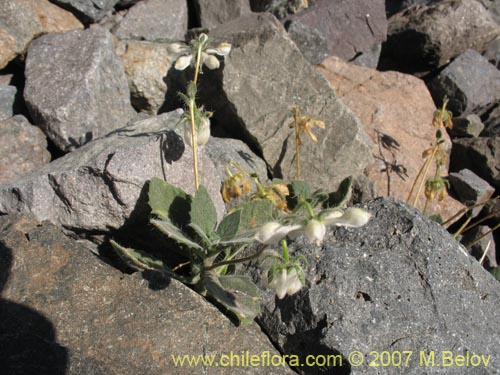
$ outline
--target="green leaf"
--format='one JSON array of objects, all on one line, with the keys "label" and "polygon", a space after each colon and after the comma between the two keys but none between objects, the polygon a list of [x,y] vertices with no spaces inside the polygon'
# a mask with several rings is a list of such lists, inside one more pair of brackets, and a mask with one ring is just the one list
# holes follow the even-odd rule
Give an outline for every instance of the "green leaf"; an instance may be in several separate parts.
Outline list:
[{"label": "green leaf", "polygon": [[344,179],[339,185],[337,191],[330,193],[328,199],[326,203],[326,207],[330,208],[339,207],[343,206],[350,200],[352,195],[353,177],[351,176]]},{"label": "green leaf", "polygon": [[271,201],[267,200],[253,200],[242,203],[243,204],[237,207],[241,209],[240,227],[239,233],[249,232],[255,230],[264,224],[268,222],[273,220],[273,205]]},{"label": "green leaf", "polygon": [[170,221],[180,227],[186,226],[189,221],[190,197],[181,189],[169,184],[160,178],[153,177],[150,182],[149,190],[148,194],[149,198],[149,204],[153,214],[165,221]]},{"label": "green leaf", "polygon": [[124,263],[125,263],[130,267],[138,271],[147,270],[165,271],[165,266],[161,260],[157,259],[142,251],[124,247],[115,242],[116,241],[111,240],[110,242],[113,247]]},{"label": "green leaf", "polygon": [[293,180],[289,186],[290,194],[292,196],[298,200],[301,198],[305,200],[309,199],[311,196],[311,190],[310,186],[306,182],[297,180]]},{"label": "green leaf", "polygon": [[490,271],[493,276],[499,281],[500,281],[500,266],[498,266]]},{"label": "green leaf", "polygon": [[189,247],[203,252],[204,248],[198,244],[187,237],[181,230],[171,223],[167,221],[164,221],[152,219],[151,222],[158,229],[169,237]]},{"label": "green leaf", "polygon": [[217,233],[221,240],[224,241],[230,240],[234,238],[238,232],[240,228],[241,216],[241,210],[237,210],[224,216],[223,220],[220,223],[217,228]]},{"label": "green leaf", "polygon": [[208,292],[214,298],[237,316],[243,325],[249,323],[260,313],[260,308],[258,292],[258,288],[251,280],[249,276],[231,275],[218,276],[217,274],[211,272],[204,275],[202,281]]},{"label": "green leaf", "polygon": [[217,223],[217,214],[216,209],[212,201],[208,192],[205,187],[201,185],[197,191],[192,201],[190,213],[191,223],[197,226],[202,229],[208,238],[213,238],[213,234],[215,233],[215,227]]}]

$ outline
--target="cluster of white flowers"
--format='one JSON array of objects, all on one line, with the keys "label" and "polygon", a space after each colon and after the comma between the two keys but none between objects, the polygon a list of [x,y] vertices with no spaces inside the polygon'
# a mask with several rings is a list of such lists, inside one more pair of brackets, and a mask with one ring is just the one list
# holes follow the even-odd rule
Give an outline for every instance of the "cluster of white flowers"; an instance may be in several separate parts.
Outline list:
[{"label": "cluster of white flowers", "polygon": [[263,281],[265,287],[272,289],[274,289],[278,298],[283,299],[287,295],[292,295],[299,291],[302,287],[302,283],[299,278],[295,267],[288,269],[280,269],[275,272],[271,281],[269,281],[267,273],[264,274]]},{"label": "cluster of white flowers", "polygon": [[200,34],[200,36],[190,45],[179,43],[174,43],[169,46],[169,51],[178,57],[177,58],[174,68],[178,70],[185,70],[187,67],[196,63],[197,54],[200,53],[200,65],[204,65],[209,69],[213,70],[220,68],[220,63],[215,55],[224,56],[228,55],[231,49],[231,45],[228,43],[220,43],[216,48],[208,48],[207,43],[209,37],[205,34]]}]

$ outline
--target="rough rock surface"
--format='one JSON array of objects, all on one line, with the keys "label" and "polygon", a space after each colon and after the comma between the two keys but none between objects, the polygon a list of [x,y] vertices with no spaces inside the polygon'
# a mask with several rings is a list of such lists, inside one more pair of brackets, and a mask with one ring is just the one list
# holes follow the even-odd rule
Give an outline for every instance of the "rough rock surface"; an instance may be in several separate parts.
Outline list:
[{"label": "rough rock surface", "polygon": [[121,64],[115,53],[111,33],[99,27],[87,30],[45,35],[33,42],[30,47],[26,67],[26,83],[24,95],[28,109],[34,121],[61,150],[69,151],[91,140],[102,136],[117,128],[125,126],[135,112],[130,104],[130,96],[127,80]]},{"label": "rough rock surface", "polygon": [[136,110],[145,112],[151,114],[156,114],[161,109],[163,112],[174,109],[179,107],[178,91],[181,91],[180,83],[184,82],[182,74],[178,71],[172,68],[174,57],[168,50],[168,44],[129,40],[119,42],[117,46],[117,54],[121,60],[128,78],[132,104]]},{"label": "rough rock surface", "polygon": [[[483,202],[491,198],[495,192],[494,188],[478,176],[473,172],[467,169],[464,169],[458,172],[452,173],[451,172],[448,178],[451,186],[461,202],[469,206]],[[482,207],[475,207],[472,212],[473,216],[476,216],[481,211]]]},{"label": "rough rock surface", "polygon": [[436,76],[429,84],[429,88],[436,102],[440,102],[445,95],[450,99],[448,107],[456,117],[465,114],[475,113],[480,116],[485,126],[485,131],[489,134],[495,134],[500,133],[500,71],[484,57],[474,50],[468,50],[459,56]]},{"label": "rough rock surface", "polygon": [[453,140],[452,152],[450,158],[450,171],[457,172],[465,168],[470,170],[489,183],[496,189],[500,189],[500,136],[495,137],[461,138]]},{"label": "rough rock surface", "polygon": [[[349,64],[335,57],[330,57],[317,68],[327,79],[337,94],[343,101],[359,118],[365,130],[373,142],[372,152],[375,157],[374,163],[367,168],[368,176],[375,184],[378,195],[389,195],[402,200],[406,200],[414,180],[423,164],[422,152],[430,147],[435,138],[436,129],[432,124],[433,114],[436,108],[430,95],[423,81],[415,77],[397,72],[382,72]],[[448,196],[444,202],[431,202],[429,210],[434,213],[439,213],[445,218],[453,216],[463,205]],[[379,148],[378,136],[389,136],[399,144],[391,149]],[[394,167],[389,175],[390,185],[389,190],[386,168],[383,158]],[[416,207],[423,208],[425,198],[422,194]],[[448,149],[452,145],[445,134]],[[429,174],[430,177],[434,172],[434,165]]]},{"label": "rough rock surface", "polygon": [[87,23],[93,23],[99,21],[111,11],[112,11],[114,6],[118,3],[119,0],[55,0],[51,0],[52,2],[57,4],[71,11],[83,21]]},{"label": "rough rock surface", "polygon": [[386,12],[388,17],[407,9],[408,8],[415,5],[426,5],[434,3],[441,1],[442,0],[385,0],[386,6]]},{"label": "rough rock surface", "polygon": [[418,72],[427,71],[442,66],[461,53],[469,49],[482,50],[486,44],[500,34],[500,27],[494,20],[486,8],[478,0],[446,0],[426,5],[422,5],[411,7],[405,11],[397,14],[389,19],[388,39],[384,46],[381,58],[385,70],[390,68],[408,72]]},{"label": "rough rock surface", "polygon": [[453,138],[466,137],[478,137],[484,129],[484,125],[481,120],[480,117],[474,114],[470,114],[465,116],[457,117],[453,117],[453,126],[451,129],[447,129],[448,134]]},{"label": "rough rock surface", "polygon": [[119,23],[114,30],[114,34],[121,39],[132,39],[152,41],[168,41],[183,40],[188,26],[188,15],[187,2],[184,0],[143,0],[133,6]]},{"label": "rough rock surface", "polygon": [[486,45],[483,54],[488,60],[491,64],[495,65],[499,70],[500,68],[500,36],[499,36]]},{"label": "rough rock surface", "polygon": [[0,217],[0,268],[1,272],[0,287],[2,294],[0,301],[0,365],[4,374],[76,374],[80,375],[207,374],[294,374],[288,367],[235,366],[218,368],[207,366],[175,366],[172,355],[214,355],[217,361],[222,354],[249,352],[258,355],[267,350],[270,355],[279,355],[256,324],[245,327],[236,327],[205,299],[174,279],[161,279],[154,275],[140,274],[126,275],[104,263],[76,242],[67,238],[53,225],[47,222],[40,224],[31,218],[12,215]]},{"label": "rough rock surface", "polygon": [[[475,259],[481,260],[484,256],[483,264],[489,269],[497,268],[498,264],[496,257],[496,249],[494,237],[491,231],[491,227],[480,225],[469,230],[464,233],[461,241]],[[484,237],[481,240],[480,237]],[[476,240],[480,239],[480,241]]]},{"label": "rough rock surface", "polygon": [[[323,50],[319,53],[313,52],[317,48],[314,42],[317,37],[310,40],[302,35],[319,35],[327,42],[327,54],[337,56],[347,60],[354,59],[363,54],[368,53],[375,47],[385,41],[387,34],[387,23],[384,0],[372,0],[368,2],[361,0],[318,0],[311,4],[306,10],[288,18],[286,22],[291,30],[290,35],[304,55],[313,63],[320,63]],[[293,25],[297,23],[301,25]]]},{"label": "rough rock surface", "polygon": [[47,150],[47,141],[42,131],[38,128],[30,124],[24,116],[17,115],[6,120],[0,121],[0,184],[7,181],[12,180],[39,168],[50,162],[51,155]]},{"label": "rough rock surface", "polygon": [[[365,227],[354,229],[340,228],[328,230],[322,247],[312,246],[301,237],[290,246],[291,252],[304,254],[309,262],[306,288],[293,296],[278,301],[271,291],[261,291],[263,311],[259,319],[261,325],[278,347],[288,353],[315,354],[328,354],[337,353],[343,356],[344,368],[335,367],[335,373],[350,374],[386,374],[399,373],[400,368],[370,367],[368,363],[380,361],[371,351],[412,351],[412,356],[404,370],[404,374],[471,374],[471,368],[454,366],[443,368],[429,366],[423,369],[419,361],[420,353],[434,352],[436,363],[442,363],[441,351],[451,351],[454,356],[470,354],[490,356],[489,366],[474,367],[473,374],[496,374],[500,364],[500,350],[498,346],[500,331],[500,318],[497,311],[500,301],[500,284],[486,271],[439,225],[426,219],[417,211],[400,202],[387,198],[379,198],[365,206],[374,216]],[[356,367],[347,365],[347,355],[356,350],[362,353],[363,365]],[[332,373],[333,368],[313,369],[300,367],[299,371],[305,373]]]},{"label": "rough rock surface", "polygon": [[60,32],[83,28],[83,25],[70,13],[52,4],[47,0],[9,0],[0,2],[0,70],[4,67],[19,54],[24,52],[31,40],[40,35],[46,33]]},{"label": "rough rock surface", "polygon": [[210,29],[231,20],[250,13],[251,12],[249,0],[194,0],[193,2],[195,10],[197,22],[199,26]]},{"label": "rough rock surface", "polygon": [[316,187],[334,187],[344,178],[351,175],[359,175],[372,158],[370,154],[371,145],[358,120],[336,96],[327,81],[308,64],[276,19],[271,14],[254,14],[227,23],[212,31],[211,35],[215,38],[232,43],[233,47],[219,70],[206,72],[201,80],[200,96],[209,110],[215,110],[214,119],[226,129],[229,135],[242,138],[270,165],[275,177],[282,176],[287,179],[295,179],[295,140],[289,125],[292,120],[291,109],[297,105],[304,114],[326,121],[326,130],[316,128],[312,131],[317,135],[320,144],[314,145],[305,135],[301,150],[302,178],[309,181]]},{"label": "rough rock surface", "polygon": [[0,121],[4,120],[13,116],[14,105],[15,99],[17,93],[17,89],[15,86],[5,85],[0,85]]},{"label": "rough rock surface", "polygon": [[[155,176],[166,179],[170,183],[192,193],[194,189],[193,175],[186,172],[192,170],[192,154],[190,148],[185,146],[181,138],[173,131],[180,120],[180,112],[172,112],[140,121],[118,130],[108,136],[92,142],[56,160],[38,171],[12,183],[0,185],[0,213],[20,212],[33,214],[40,220],[49,220],[70,229],[95,233],[101,233],[121,227],[137,206],[147,206],[147,201],[137,202],[148,180]],[[201,183],[205,185],[214,199],[220,216],[224,209],[220,193],[220,180],[213,177],[218,175],[212,162],[200,153]]]}]

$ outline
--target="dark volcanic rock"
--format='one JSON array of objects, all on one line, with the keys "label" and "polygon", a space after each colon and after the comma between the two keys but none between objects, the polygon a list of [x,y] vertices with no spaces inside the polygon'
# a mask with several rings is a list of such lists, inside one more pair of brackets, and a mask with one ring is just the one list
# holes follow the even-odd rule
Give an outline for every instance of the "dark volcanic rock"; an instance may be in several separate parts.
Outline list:
[{"label": "dark volcanic rock", "polygon": [[313,129],[320,143],[316,145],[304,138],[301,154],[302,176],[316,187],[334,187],[344,178],[351,175],[359,175],[372,160],[370,142],[359,121],[337,97],[326,80],[308,64],[276,19],[270,14],[254,14],[226,23],[210,33],[214,38],[232,43],[233,47],[229,56],[225,57],[221,69],[205,73],[201,80],[200,96],[209,110],[214,110],[215,119],[230,135],[244,139],[261,155],[271,168],[275,177],[282,176],[292,180],[295,176],[295,140],[289,125],[292,120],[291,108],[298,106],[303,114],[326,121],[326,129]]},{"label": "dark volcanic rock", "polygon": [[94,23],[101,20],[105,16],[112,10],[119,0],[49,0],[56,4],[71,11],[83,21],[87,23]]},{"label": "dark volcanic rock", "polygon": [[468,50],[459,56],[443,70],[428,85],[430,91],[436,103],[441,102],[446,95],[450,100],[447,108],[452,111],[454,116],[473,113],[480,116],[485,126],[485,133],[492,134],[496,134],[500,132],[500,71],[493,65],[489,63],[487,59],[474,50]]},{"label": "dark volcanic rock", "polygon": [[[369,1],[357,0],[318,0],[313,3],[304,11],[287,19],[286,23],[291,37],[311,63],[318,64],[325,58],[324,54],[337,56],[345,60],[353,60],[366,53],[371,54],[374,48],[386,40],[387,32],[387,23],[384,0],[373,0]],[[322,46],[326,40],[327,50]],[[376,67],[376,63],[370,67]]]},{"label": "dark volcanic rock", "polygon": [[194,0],[193,2],[196,14],[197,21],[199,26],[210,29],[231,20],[250,13],[251,12],[249,0]]},{"label": "dark volcanic rock", "polygon": [[[458,197],[460,201],[468,206],[471,206],[490,199],[493,195],[495,191],[493,187],[474,173],[468,169],[464,169],[459,172],[449,173],[448,179],[452,188]],[[473,216],[476,216],[481,211],[482,207],[476,207],[472,212]]]},{"label": "dark volcanic rock", "polygon": [[152,41],[172,41],[184,39],[184,35],[187,30],[188,24],[188,15],[187,2],[184,0],[145,0],[139,2],[133,6],[119,23],[113,31],[116,36],[121,39],[132,39]]},{"label": "dark volcanic rock", "polygon": [[478,0],[444,0],[433,4],[415,6],[395,15],[389,19],[388,38],[382,49],[381,64],[384,69],[394,69],[406,72],[425,72],[444,65],[450,60],[468,49],[482,50],[486,44],[500,34],[500,27],[494,20],[486,8]]},{"label": "dark volcanic rock", "polygon": [[47,149],[47,141],[42,131],[38,128],[32,125],[21,115],[17,115],[6,120],[0,121],[0,184],[18,178],[23,175],[40,168],[50,162],[51,156]]},{"label": "dark volcanic rock", "polygon": [[450,172],[457,172],[465,168],[470,170],[489,183],[496,189],[500,189],[500,136],[494,137],[462,138],[453,140],[452,152],[450,158]]},{"label": "dark volcanic rock", "polygon": [[144,274],[148,282],[140,274],[126,275],[104,263],[76,242],[67,238],[53,225],[47,222],[40,224],[31,218],[12,215],[0,217],[0,288],[3,292],[0,301],[0,367],[5,374],[144,375],[187,374],[217,373],[224,374],[292,374],[288,367],[232,366],[218,372],[207,366],[175,366],[172,356],[195,355],[214,355],[217,362],[222,354],[249,352],[257,355],[266,350],[272,355],[279,355],[255,323],[247,327],[236,327],[202,297],[176,280],[159,278],[153,274]]},{"label": "dark volcanic rock", "polygon": [[88,30],[46,35],[38,39],[31,44],[26,65],[26,83],[24,94],[27,106],[34,121],[61,150],[69,151],[91,140],[102,136],[117,128],[125,126],[130,118],[135,114],[130,104],[130,95],[127,80],[122,66],[115,53],[111,34],[102,28],[94,28]]},{"label": "dark volcanic rock", "polygon": [[[340,228],[328,230],[322,247],[312,246],[301,237],[289,247],[293,254],[302,253],[308,258],[307,288],[292,296],[279,300],[270,291],[262,292],[263,311],[259,319],[261,325],[278,347],[288,353],[305,355],[316,354],[339,354],[343,356],[343,368],[321,368],[298,368],[299,372],[307,374],[330,373],[351,374],[400,374],[400,369],[370,367],[369,363],[377,360],[372,351],[382,352],[413,351],[404,370],[406,374],[496,374],[500,364],[500,349],[497,344],[500,333],[500,317],[497,312],[500,301],[500,284],[471,257],[443,227],[424,218],[419,212],[403,203],[387,198],[378,198],[365,207],[374,215],[366,227],[354,229]],[[428,355],[431,351],[435,353],[436,363],[441,363],[441,351],[451,351],[454,356],[470,354],[491,356],[488,366],[480,365],[471,372],[470,368],[454,366],[444,368],[430,367],[422,368],[420,353]],[[363,363],[360,367],[348,366],[347,357],[352,351],[361,351]]]}]

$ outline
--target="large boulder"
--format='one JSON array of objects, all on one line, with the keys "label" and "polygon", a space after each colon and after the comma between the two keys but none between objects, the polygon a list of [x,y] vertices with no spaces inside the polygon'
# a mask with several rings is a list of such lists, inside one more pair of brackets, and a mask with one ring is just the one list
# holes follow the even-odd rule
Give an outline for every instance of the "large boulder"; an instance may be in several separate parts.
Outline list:
[{"label": "large boulder", "polygon": [[145,0],[139,2],[133,6],[113,30],[114,34],[120,39],[132,39],[161,42],[164,41],[172,41],[184,39],[184,35],[188,27],[188,9],[186,0]]},{"label": "large boulder", "polygon": [[[497,342],[500,332],[500,317],[498,313],[500,302],[500,284],[440,225],[425,218],[413,208],[389,198],[378,198],[364,207],[375,216],[362,228],[340,228],[328,230],[322,247],[313,246],[302,237],[288,247],[293,255],[302,254],[308,259],[307,286],[297,294],[278,300],[272,291],[261,291],[263,308],[259,323],[281,351],[305,357],[312,354],[338,354],[336,367],[311,368],[299,367],[298,371],[305,374],[334,373],[357,375],[362,374],[394,374],[402,371],[409,374],[496,374],[500,364],[500,349]],[[467,357],[474,357],[475,366],[463,366],[457,365]],[[384,357],[384,351],[397,360],[401,354],[402,366]],[[389,363],[387,368],[381,363]]]},{"label": "large boulder", "polygon": [[117,128],[125,126],[135,113],[130,103],[130,95],[127,80],[121,63],[115,53],[111,33],[101,28],[93,28],[87,30],[45,35],[34,41],[29,49],[25,72],[26,82],[24,97],[29,111],[34,121],[61,150],[68,151],[80,146],[91,140],[102,136]]},{"label": "large boulder", "polygon": [[[325,60],[318,68],[331,84],[338,96],[359,118],[365,130],[373,142],[372,152],[376,159],[367,169],[367,175],[375,184],[378,194],[391,196],[403,200],[407,199],[414,181],[425,160],[421,158],[422,154],[435,140],[436,129],[432,124],[433,115],[436,108],[424,81],[412,76],[394,71],[381,72],[347,63],[336,57],[332,57]],[[439,214],[445,218],[450,217],[463,207],[460,203],[448,196],[443,202],[429,202],[428,211]],[[452,147],[450,140],[444,131],[444,149],[448,150]],[[425,202],[425,196],[421,194],[416,206],[423,209]],[[434,176],[435,168],[434,163],[429,171],[428,177]],[[385,140],[391,138],[396,142],[392,145]],[[441,172],[446,175],[446,168]]]},{"label": "large boulder", "polygon": [[99,21],[112,11],[114,7],[118,2],[120,0],[89,0],[85,1],[79,0],[49,0],[56,4],[71,11],[85,23],[94,23]]},{"label": "large boulder", "polygon": [[0,121],[0,184],[5,182],[14,180],[23,175],[38,169],[50,162],[51,156],[47,149],[47,141],[42,131],[38,128],[30,124],[24,116],[17,115],[6,120]]},{"label": "large boulder", "polygon": [[10,0],[0,2],[0,70],[4,67],[19,54],[24,53],[27,47],[32,40],[44,33],[64,32],[65,31],[83,28],[83,25],[70,13],[52,4],[47,0]]},{"label": "large boulder", "polygon": [[500,27],[482,3],[476,0],[445,0],[427,5],[417,5],[395,15],[389,19],[388,38],[382,49],[381,66],[385,69],[394,69],[406,72],[425,72],[443,66],[452,59],[468,49],[482,50],[486,44],[500,34]]},{"label": "large boulder", "polygon": [[375,55],[369,66],[374,68],[377,66],[381,43],[387,39],[387,23],[384,0],[365,1],[361,0],[318,0],[313,3],[305,10],[286,19],[285,23],[291,37],[311,63],[318,64],[327,56],[335,55],[346,60],[366,59],[366,55]]},{"label": "large boulder", "polygon": [[272,15],[266,13],[247,16],[227,23],[213,30],[210,35],[219,40],[228,42],[233,45],[230,55],[225,58],[221,69],[214,71],[205,71],[200,80],[200,98],[210,110],[214,110],[214,118],[230,135],[244,139],[252,148],[261,154],[270,167],[275,177],[295,178],[295,138],[289,125],[292,121],[291,109],[298,106],[303,114],[326,121],[326,130],[314,128],[320,144],[315,145],[304,135],[302,149],[302,177],[316,187],[333,188],[344,178],[351,175],[359,175],[372,160],[371,143],[358,120],[337,97],[326,80],[308,64],[280,24]]},{"label": "large boulder", "polygon": [[193,4],[195,12],[197,24],[202,27],[210,29],[226,22],[237,18],[251,12],[249,0],[194,0]]},{"label": "large boulder", "polygon": [[[163,279],[152,274],[123,274],[96,257],[75,241],[65,237],[58,228],[48,222],[40,223],[29,217],[11,215],[0,217],[0,293],[0,366],[4,374],[56,374],[91,375],[128,374],[132,375],[197,374],[211,373],[226,374],[294,374],[287,366],[267,367],[263,359],[260,365],[242,365],[245,352],[261,357],[261,353],[266,352],[271,356],[280,355],[255,323],[245,327],[236,327],[218,310],[198,294],[174,279]],[[240,365],[229,365],[237,360]]]}]

